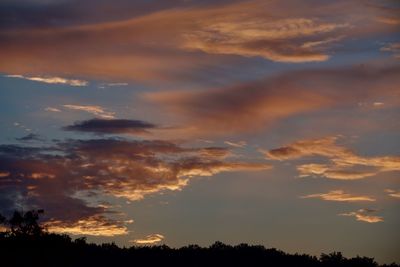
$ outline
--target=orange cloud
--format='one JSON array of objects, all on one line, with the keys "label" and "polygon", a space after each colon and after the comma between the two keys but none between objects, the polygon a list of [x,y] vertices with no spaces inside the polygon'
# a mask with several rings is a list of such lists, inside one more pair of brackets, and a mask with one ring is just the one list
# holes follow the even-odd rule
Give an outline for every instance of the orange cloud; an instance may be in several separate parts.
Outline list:
[{"label": "orange cloud", "polygon": [[58,233],[64,233],[74,235],[80,235],[103,236],[109,236],[124,235],[128,234],[127,228],[122,224],[115,224],[115,221],[108,220],[103,216],[92,216],[87,218],[81,219],[75,222],[66,222],[58,220],[54,220],[46,222],[45,225],[48,231]]},{"label": "orange cloud", "polygon": [[0,32],[2,42],[0,46],[0,71],[6,73],[20,73],[24,75],[39,77],[44,74],[56,77],[64,73],[82,76],[112,80],[137,80],[150,82],[180,79],[187,79],[188,74],[198,71],[200,67],[216,67],[224,60],[229,60],[225,54],[246,57],[261,57],[268,60],[283,62],[307,62],[327,60],[333,53],[331,48],[332,44],[350,38],[369,36],[384,32],[395,32],[395,25],[378,22],[375,18],[379,17],[390,18],[386,13],[394,13],[364,5],[360,5],[355,1],[338,1],[313,5],[296,1],[259,1],[234,2],[222,5],[211,5],[188,8],[173,8],[136,17],[111,22],[106,18],[97,23],[85,25],[77,23],[71,26],[32,28],[28,30],[3,28]]},{"label": "orange cloud", "polygon": [[[248,132],[260,129],[277,120],[285,117],[314,110],[330,104],[330,99],[313,92],[288,90],[285,88],[275,88],[267,82],[266,83],[250,84],[236,87],[217,90],[212,90],[196,92],[183,92],[183,91],[146,94],[145,97],[148,101],[160,104],[183,121],[184,128],[181,131],[186,134],[190,133],[199,135],[210,134],[226,134],[226,132]],[[288,93],[297,96],[292,98],[287,97]]]},{"label": "orange cloud", "polygon": [[341,180],[354,180],[363,179],[371,176],[375,176],[378,172],[370,171],[362,170],[364,171],[356,170],[349,170],[337,169],[333,168],[331,169],[327,168],[324,172],[318,173],[316,173],[313,169],[309,172],[305,171],[305,167],[308,165],[301,165],[297,168],[300,173],[300,177],[306,177],[314,174],[318,174],[326,177],[327,178]]},{"label": "orange cloud", "polygon": [[232,156],[232,152],[228,149],[223,147],[207,147],[199,150],[199,152],[202,156],[214,158],[225,158],[229,156]]},{"label": "orange cloud", "polygon": [[379,17],[375,19],[378,21],[386,24],[393,25],[399,25],[400,23],[400,19],[396,18],[384,17]]},{"label": "orange cloud", "polygon": [[369,223],[375,223],[382,222],[385,220],[381,217],[379,216],[369,215],[372,213],[376,212],[376,210],[366,209],[359,209],[359,210],[354,212],[342,213],[338,215],[341,216],[346,216],[355,217],[357,221],[361,221]]},{"label": "orange cloud", "polygon": [[400,43],[390,43],[379,49],[382,51],[387,52],[391,52],[395,58],[400,58]]},{"label": "orange cloud", "polygon": [[[319,70],[312,70],[289,72],[262,80],[224,88],[208,89],[196,91],[172,91],[143,94],[144,99],[151,103],[159,104],[162,111],[167,111],[181,124],[181,128],[172,129],[169,134],[175,136],[198,136],[234,134],[252,132],[263,129],[281,120],[292,116],[336,108],[357,108],[360,101],[379,98],[400,99],[398,88],[400,81],[399,68],[395,66],[389,67],[359,67]],[[380,88],[379,92],[375,88]]]},{"label": "orange cloud", "polygon": [[223,172],[250,171],[258,171],[270,169],[271,165],[264,163],[241,162],[231,157],[228,148],[213,147],[191,148],[182,147],[172,142],[151,140],[133,141],[118,139],[91,139],[87,140],[69,140],[53,143],[52,147],[32,147],[0,145],[0,169],[8,175],[0,179],[0,193],[10,199],[15,199],[14,205],[21,205],[26,208],[38,206],[46,210],[49,230],[74,234],[103,235],[118,235],[127,233],[126,227],[115,212],[113,207],[98,201],[105,197],[123,198],[130,201],[134,201],[142,199],[148,195],[168,190],[174,191],[181,190],[187,185],[192,177],[210,176]]},{"label": "orange cloud", "polygon": [[145,238],[141,239],[136,239],[129,241],[131,242],[142,245],[148,245],[157,243],[162,241],[165,237],[163,235],[159,234],[149,234],[151,235],[147,235]]},{"label": "orange cloud", "polygon": [[335,144],[338,138],[335,136],[318,139],[303,140],[293,143],[288,146],[275,149],[268,151],[265,153],[268,158],[278,160],[294,159],[306,156],[318,156],[331,157],[335,156],[338,157],[342,157],[352,154],[349,150],[341,146]]},{"label": "orange cloud", "polygon": [[184,177],[203,176],[211,176],[217,174],[221,172],[244,171],[258,171],[271,169],[272,167],[271,165],[259,163],[232,162],[227,162],[211,161],[205,160],[207,161],[199,161],[193,157],[192,159],[188,159],[179,164],[181,168],[181,172],[179,175]]},{"label": "orange cloud", "polygon": [[263,152],[268,159],[277,160],[287,160],[296,159],[304,157],[313,157],[317,156],[329,159],[329,164],[314,163],[298,165],[296,169],[300,172],[300,177],[315,176],[322,176],[327,178],[343,180],[349,180],[362,179],[367,177],[374,176],[379,173],[390,171],[400,171],[400,157],[396,156],[366,157],[359,156],[350,150],[336,143],[339,137],[334,136],[325,138],[297,141],[287,146]]},{"label": "orange cloud", "polygon": [[386,189],[385,192],[390,196],[394,198],[400,198],[400,191],[398,191],[391,189]]},{"label": "orange cloud", "polygon": [[301,196],[301,198],[317,198],[328,201],[349,202],[371,201],[375,201],[375,199],[369,196],[361,196],[353,195],[346,193],[342,190],[335,190],[331,191],[327,192],[329,193],[309,194],[310,195]]},{"label": "orange cloud", "polygon": [[0,174],[0,178],[8,177],[10,174],[9,172],[5,172],[1,171]]},{"label": "orange cloud", "polygon": [[52,112],[61,112],[61,110],[57,108],[51,107],[47,107],[46,106],[45,111]]},{"label": "orange cloud", "polygon": [[46,178],[51,179],[55,178],[55,175],[46,173],[32,173],[31,175],[30,173],[30,178],[35,179],[42,179]]},{"label": "orange cloud", "polygon": [[207,53],[214,54],[230,54],[250,57],[255,56],[259,56],[270,60],[282,62],[297,62],[324,61],[328,59],[328,55],[319,51],[315,48],[322,44],[329,43],[320,39],[317,41],[313,41],[313,45],[306,41],[301,39],[309,37],[322,38],[318,36],[333,32],[349,25],[343,24],[326,23],[306,18],[286,18],[271,20],[270,17],[255,15],[254,10],[234,17],[228,14],[212,19],[199,20],[200,28],[194,32],[186,34],[183,47],[190,50],[200,50]]}]

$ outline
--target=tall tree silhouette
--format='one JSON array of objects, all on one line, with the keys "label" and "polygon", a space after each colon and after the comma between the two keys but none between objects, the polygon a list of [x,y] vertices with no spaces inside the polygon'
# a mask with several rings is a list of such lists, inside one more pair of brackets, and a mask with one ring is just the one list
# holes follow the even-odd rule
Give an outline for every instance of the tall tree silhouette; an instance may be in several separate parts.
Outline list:
[{"label": "tall tree silhouette", "polygon": [[7,220],[4,216],[0,214],[0,224],[4,225],[10,229],[12,235],[16,236],[21,235],[34,236],[38,236],[43,233],[43,229],[38,222],[40,214],[42,214],[45,212],[42,210],[32,210],[27,212],[19,211],[14,211],[14,212],[11,218]]}]

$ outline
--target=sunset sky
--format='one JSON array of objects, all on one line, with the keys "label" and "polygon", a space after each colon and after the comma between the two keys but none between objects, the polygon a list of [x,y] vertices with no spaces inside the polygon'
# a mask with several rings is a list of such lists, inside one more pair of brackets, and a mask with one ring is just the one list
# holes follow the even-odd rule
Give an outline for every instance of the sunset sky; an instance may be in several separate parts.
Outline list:
[{"label": "sunset sky", "polygon": [[218,240],[230,244],[247,243],[279,248],[285,251],[314,254],[342,251],[345,256],[366,255],[384,263],[400,260],[400,59],[400,2],[396,0],[287,0],[283,1],[139,0],[1,0],[0,9],[0,213],[8,214],[16,209],[44,209],[43,222],[49,230],[78,237],[84,235],[94,242],[115,242],[119,245],[166,244],[175,248],[192,243],[207,246]]}]

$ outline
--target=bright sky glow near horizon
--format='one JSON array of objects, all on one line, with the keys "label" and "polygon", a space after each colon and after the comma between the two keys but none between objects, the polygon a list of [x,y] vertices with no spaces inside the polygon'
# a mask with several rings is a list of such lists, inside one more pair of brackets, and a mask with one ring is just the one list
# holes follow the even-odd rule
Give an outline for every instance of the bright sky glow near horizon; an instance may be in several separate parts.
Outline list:
[{"label": "bright sky glow near horizon", "polygon": [[342,251],[345,256],[369,256],[381,263],[400,262],[400,107],[400,2],[396,0],[337,0],[265,1],[129,0],[3,0],[0,4],[0,211],[7,214],[16,209],[45,209],[43,220],[48,230],[77,236],[84,235],[94,242],[115,242],[121,246],[155,244],[165,244],[176,247],[191,244],[207,246],[218,240],[230,244],[244,243],[265,245],[286,251],[313,254]]}]

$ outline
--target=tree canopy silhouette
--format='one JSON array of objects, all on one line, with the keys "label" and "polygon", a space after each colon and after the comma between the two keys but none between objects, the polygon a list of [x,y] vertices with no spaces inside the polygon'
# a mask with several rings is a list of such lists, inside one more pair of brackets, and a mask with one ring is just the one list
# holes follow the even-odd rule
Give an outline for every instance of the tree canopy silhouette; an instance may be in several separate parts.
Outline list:
[{"label": "tree canopy silhouette", "polygon": [[70,267],[97,266],[228,266],[245,266],[284,267],[288,266],[307,267],[400,267],[400,265],[394,263],[390,265],[378,265],[373,258],[361,257],[346,258],[339,251],[328,254],[322,254],[320,258],[304,254],[289,254],[274,248],[266,248],[260,245],[241,244],[234,246],[228,245],[218,241],[208,247],[201,247],[197,245],[190,245],[179,248],[171,248],[165,245],[153,246],[145,246],[119,247],[114,243],[95,244],[87,242],[85,236],[74,240],[67,235],[56,234],[45,231],[38,222],[43,210],[35,210],[26,212],[16,212],[8,219],[0,214],[0,224],[5,225],[7,230],[0,235],[1,266],[39,266],[43,267],[50,266]]},{"label": "tree canopy silhouette", "polygon": [[38,236],[43,233],[43,229],[38,222],[40,214],[42,214],[45,212],[42,210],[32,210],[27,212],[19,211],[15,211],[10,219],[7,218],[0,214],[0,224],[10,229],[10,234],[15,235]]}]

